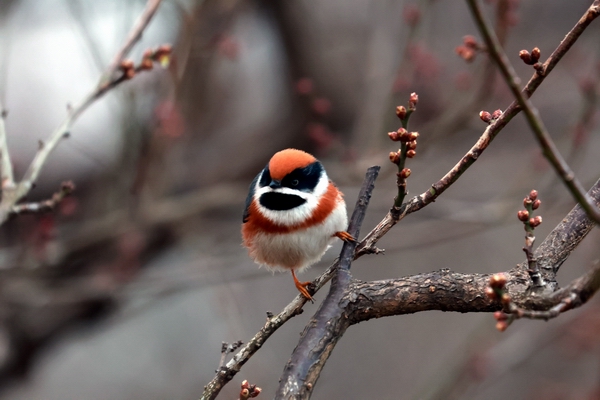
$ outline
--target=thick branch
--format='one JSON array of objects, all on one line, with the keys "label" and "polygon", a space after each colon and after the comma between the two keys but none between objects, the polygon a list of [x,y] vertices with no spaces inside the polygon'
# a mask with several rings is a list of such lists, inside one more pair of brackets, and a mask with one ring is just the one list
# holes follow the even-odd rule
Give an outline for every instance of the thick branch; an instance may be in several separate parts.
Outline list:
[{"label": "thick branch", "polygon": [[[329,355],[347,327],[346,320],[340,317],[343,309],[338,305],[350,283],[351,277],[349,270],[353,259],[356,243],[345,242],[340,257],[340,266],[333,278],[329,293],[305,329],[298,344],[284,369],[279,388],[275,398],[296,399],[309,398],[313,388]],[[353,237],[357,237],[374,187],[374,183],[379,171],[379,167],[371,167],[368,171],[357,201],[350,223],[348,231]]]},{"label": "thick branch", "polygon": [[[538,264],[546,280],[555,281],[555,277],[560,267],[572,252],[580,243],[596,224],[588,216],[579,203],[577,204],[549,235],[548,235],[535,251],[534,257],[538,259]],[[597,207],[600,207],[600,180],[598,180],[587,193]]]}]

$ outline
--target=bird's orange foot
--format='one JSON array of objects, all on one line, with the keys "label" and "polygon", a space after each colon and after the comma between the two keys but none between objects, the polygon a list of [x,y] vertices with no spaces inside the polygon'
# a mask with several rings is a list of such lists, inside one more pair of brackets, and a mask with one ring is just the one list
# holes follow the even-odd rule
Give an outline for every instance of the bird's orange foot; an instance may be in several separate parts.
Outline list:
[{"label": "bird's orange foot", "polygon": [[309,301],[314,302],[313,298],[312,297],[308,291],[306,287],[312,284],[312,282],[301,282],[297,281],[299,282],[295,282],[296,287],[301,294],[309,300]]},{"label": "bird's orange foot", "polygon": [[301,294],[310,301],[314,302],[312,297],[308,291],[306,287],[312,284],[312,282],[300,282],[297,278],[295,273],[293,269],[292,268],[291,273],[296,287]]},{"label": "bird's orange foot", "polygon": [[346,242],[356,242],[356,239],[346,231],[339,231],[340,232],[337,232],[333,235]]}]

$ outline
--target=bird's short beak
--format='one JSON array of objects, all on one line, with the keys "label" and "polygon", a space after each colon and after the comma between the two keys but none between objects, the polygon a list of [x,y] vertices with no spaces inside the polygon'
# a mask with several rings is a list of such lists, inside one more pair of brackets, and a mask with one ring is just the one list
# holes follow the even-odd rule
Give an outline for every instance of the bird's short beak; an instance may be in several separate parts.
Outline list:
[{"label": "bird's short beak", "polygon": [[280,188],[282,187],[281,182],[282,181],[273,179],[270,183],[269,186],[270,188],[275,189]]}]

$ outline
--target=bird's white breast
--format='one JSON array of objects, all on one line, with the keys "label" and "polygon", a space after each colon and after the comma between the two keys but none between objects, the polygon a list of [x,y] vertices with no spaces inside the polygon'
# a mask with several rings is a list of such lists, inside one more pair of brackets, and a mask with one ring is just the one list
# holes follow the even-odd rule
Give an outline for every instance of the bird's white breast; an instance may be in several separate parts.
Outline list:
[{"label": "bird's white breast", "polygon": [[341,231],[345,231],[347,226],[347,216],[345,202],[340,199],[331,213],[320,223],[311,227],[287,233],[269,233],[261,232],[256,234],[252,241],[251,257],[257,262],[269,268],[278,270],[293,269],[304,269],[319,261],[334,239],[334,234]]}]

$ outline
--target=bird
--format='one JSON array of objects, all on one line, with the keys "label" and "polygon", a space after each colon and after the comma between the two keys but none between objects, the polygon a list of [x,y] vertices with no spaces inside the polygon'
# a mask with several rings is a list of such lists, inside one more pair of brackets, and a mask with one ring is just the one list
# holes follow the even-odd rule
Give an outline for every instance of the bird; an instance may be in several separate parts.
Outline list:
[{"label": "bird", "polygon": [[275,153],[261,172],[255,177],[250,186],[246,201],[241,232],[244,245],[254,262],[271,270],[290,271],[296,287],[301,294],[309,300],[314,301],[307,288],[312,282],[300,282],[296,275],[296,271],[300,272],[319,261],[336,238],[349,242],[356,241],[347,231],[348,218],[343,194],[329,178],[322,164],[313,155],[301,150],[289,148]]}]

